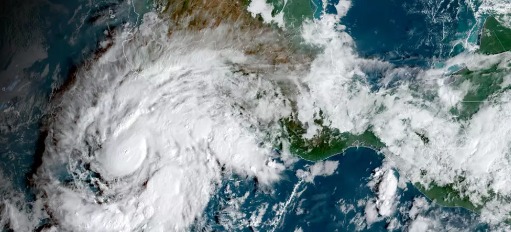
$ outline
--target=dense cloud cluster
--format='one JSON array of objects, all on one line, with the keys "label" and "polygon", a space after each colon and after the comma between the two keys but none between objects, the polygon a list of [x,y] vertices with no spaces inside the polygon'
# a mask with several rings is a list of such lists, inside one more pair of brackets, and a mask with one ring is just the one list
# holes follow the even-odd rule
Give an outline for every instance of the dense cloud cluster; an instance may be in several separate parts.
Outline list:
[{"label": "dense cloud cluster", "polygon": [[[480,69],[502,64],[511,59],[508,53],[492,56],[463,54],[448,61],[445,68],[420,71],[410,68],[397,68],[387,62],[362,58],[356,54],[352,39],[338,22],[349,8],[349,1],[342,1],[337,5],[338,15],[325,15],[320,19],[305,21],[300,31],[303,43],[322,51],[311,60],[276,63],[267,58],[272,51],[247,53],[247,47],[281,43],[274,30],[238,31],[227,23],[198,31],[178,30],[168,33],[169,22],[152,13],[145,14],[143,23],[134,34],[119,30],[104,53],[80,68],[73,80],[52,103],[43,161],[33,180],[41,193],[36,201],[54,221],[55,228],[64,228],[76,231],[122,231],[143,230],[154,231],[185,230],[200,216],[226,170],[242,175],[257,178],[260,183],[267,186],[279,180],[281,172],[292,162],[285,147],[280,158],[272,151],[276,142],[282,140],[279,120],[294,114],[304,124],[310,125],[306,136],[311,137],[317,132],[314,121],[321,112],[326,126],[355,134],[371,129],[387,147],[383,151],[393,169],[387,169],[375,174],[377,199],[367,206],[366,222],[393,215],[398,181],[404,178],[414,183],[454,184],[476,204],[492,194],[511,196],[511,162],[511,127],[508,123],[511,113],[511,92],[502,92],[467,121],[456,120],[449,110],[459,102],[469,85],[455,88],[443,82],[448,67],[457,64]],[[302,182],[313,182],[315,176],[332,174],[337,168],[337,162],[324,161],[298,173]],[[365,70],[384,70],[383,83],[398,76],[415,75],[394,85],[374,90],[366,79]],[[482,211],[488,221],[504,219],[511,207],[494,198]],[[253,1],[249,8],[254,15],[261,14],[265,22],[276,22],[282,26],[280,15],[272,18],[271,9],[264,1]],[[410,213],[416,221],[409,227],[422,229],[429,220],[415,213],[428,205],[417,199]],[[502,85],[511,85],[511,79],[508,75]],[[428,137],[427,144],[418,134]],[[394,169],[401,175],[397,179]],[[456,182],[462,176],[463,183]],[[419,82],[421,89],[414,88]]]}]

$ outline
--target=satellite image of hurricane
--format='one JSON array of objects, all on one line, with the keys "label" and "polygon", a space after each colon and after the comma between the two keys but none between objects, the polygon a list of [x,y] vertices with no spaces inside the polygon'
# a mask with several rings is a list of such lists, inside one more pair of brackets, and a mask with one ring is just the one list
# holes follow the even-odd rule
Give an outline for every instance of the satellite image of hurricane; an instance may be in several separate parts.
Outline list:
[{"label": "satellite image of hurricane", "polygon": [[296,232],[361,231],[511,231],[511,0],[1,0],[0,8],[0,230],[17,232],[218,231],[287,231]]}]

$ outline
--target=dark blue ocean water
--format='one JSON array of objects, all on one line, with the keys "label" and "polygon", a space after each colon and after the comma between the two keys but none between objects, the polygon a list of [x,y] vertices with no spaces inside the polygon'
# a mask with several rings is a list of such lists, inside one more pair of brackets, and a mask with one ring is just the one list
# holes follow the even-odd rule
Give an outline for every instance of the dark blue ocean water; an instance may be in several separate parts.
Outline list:
[{"label": "dark blue ocean water", "polygon": [[[14,123],[24,124],[19,130],[3,130],[1,136],[3,140],[0,149],[0,168],[6,177],[12,180],[14,186],[30,195],[31,191],[27,184],[27,177],[33,170],[34,162],[42,141],[38,141],[40,137],[39,130],[46,105],[44,104],[27,105],[23,103],[32,97],[43,98],[43,102],[49,100],[52,92],[52,85],[57,85],[65,80],[74,69],[92,56],[99,46],[99,42],[106,38],[105,32],[128,22],[134,25],[140,21],[132,6],[122,0],[109,0],[97,1],[90,6],[87,1],[51,0],[47,2],[35,2],[34,13],[38,15],[40,22],[34,23],[43,31],[41,40],[34,38],[32,42],[41,42],[47,53],[47,58],[38,61],[28,68],[19,71],[32,78],[22,77],[22,85],[29,85],[28,89],[19,96],[11,98],[2,98],[0,105],[0,111],[11,106],[16,110],[28,107],[33,108],[29,111],[30,117],[35,119],[27,124],[21,120]],[[148,1],[138,1],[135,6],[138,12],[142,13],[150,10]],[[17,21],[21,15],[6,19],[5,23],[0,25],[9,27]],[[12,35],[3,33],[0,40],[5,41],[9,40]],[[42,76],[43,70],[48,66],[48,76]],[[4,68],[17,65],[7,62]],[[118,7],[124,3],[125,7]]]},{"label": "dark blue ocean water", "polygon": [[[285,172],[283,180],[269,189],[260,189],[256,180],[248,179],[234,175],[227,178],[219,188],[217,193],[209,204],[204,215],[205,222],[197,222],[197,229],[203,227],[216,230],[226,230],[232,222],[237,230],[251,231],[255,229],[245,226],[255,212],[264,204],[269,204],[262,219],[262,230],[292,231],[300,227],[304,231],[352,231],[357,229],[357,218],[363,217],[365,204],[357,205],[359,201],[375,197],[375,193],[367,186],[371,173],[382,164],[382,156],[372,150],[364,148],[353,148],[342,154],[329,158],[340,163],[337,171],[334,175],[325,177],[316,177],[314,183],[301,182],[295,175],[296,170],[312,164],[306,161],[299,161],[293,169]],[[357,52],[363,57],[374,58],[390,62],[396,66],[410,69],[411,76],[421,69],[426,69],[464,51],[467,44],[477,44],[477,33],[481,26],[481,20],[476,19],[473,12],[460,1],[454,0],[450,1],[372,0],[354,0],[348,13],[340,22],[347,26],[347,32],[355,39]],[[456,230],[486,231],[487,225],[477,224],[477,214],[461,208],[442,207],[432,203],[432,207],[423,215],[439,221],[442,226],[448,226]],[[398,207],[404,210],[398,210],[394,216],[404,226],[411,220],[406,213],[415,198],[426,197],[408,182],[406,189],[400,189]],[[314,17],[319,18],[324,12],[336,14],[335,5],[339,0],[328,1],[325,7],[320,0],[314,0],[314,5],[319,6]],[[364,228],[363,231],[387,231],[388,220],[383,220]],[[277,207],[287,202],[287,206],[278,223],[274,224],[275,218],[279,218]],[[378,70],[367,70],[371,82],[377,82],[379,75]],[[354,207],[348,212],[341,210],[341,206]]]},{"label": "dark blue ocean water", "polygon": [[462,42],[467,36],[467,32],[476,22],[473,12],[457,0],[430,0],[426,1],[394,0],[381,1],[377,0],[355,0],[352,7],[342,22],[348,29],[348,33],[356,40],[357,50],[362,56],[375,57],[400,65],[417,65],[425,67],[429,66],[433,59],[444,59],[458,54],[464,50]]},{"label": "dark blue ocean water", "polygon": [[[286,171],[283,175],[283,180],[268,188],[260,187],[257,180],[241,177],[236,175],[228,176],[218,189],[217,193],[211,200],[203,216],[205,221],[198,222],[194,230],[211,229],[218,231],[230,230],[251,231],[257,230],[264,231],[293,231],[299,227],[304,231],[354,231],[358,229],[365,231],[387,231],[388,220],[382,220],[361,228],[359,223],[364,220],[365,203],[358,202],[374,198],[375,194],[368,185],[374,170],[382,165],[383,156],[370,148],[349,148],[346,153],[328,158],[332,161],[338,161],[339,165],[335,173],[330,176],[319,176],[315,178],[313,183],[301,182],[295,175],[297,169],[307,170],[307,166],[314,164],[303,160],[296,163],[292,169]],[[472,223],[477,215],[465,209],[443,207],[433,204],[429,210],[422,213],[426,216],[437,219],[446,226],[450,226],[454,229],[484,230],[486,226]],[[411,207],[414,198],[424,196],[414,187],[408,183],[406,188],[398,190],[398,209],[392,218],[396,218],[405,227],[411,220],[407,213]],[[263,211],[262,223],[259,228],[251,228],[249,222],[254,213],[264,204],[270,204]],[[287,206],[278,221],[278,211],[271,207],[284,205],[287,201]],[[340,210],[343,206],[350,210]],[[401,227],[396,232],[405,228]]]},{"label": "dark blue ocean water", "polygon": [[[482,25],[483,20],[477,19],[472,9],[467,6],[465,1],[459,0],[354,0],[346,16],[342,18],[341,23],[347,27],[347,31],[354,39],[357,47],[357,51],[362,57],[376,58],[387,61],[400,66],[412,66],[429,67],[436,61],[454,56],[466,50],[465,43],[476,44],[478,33]],[[339,0],[330,0],[326,7],[319,7],[314,16],[319,17],[324,10],[328,13],[336,14],[335,5]],[[322,6],[321,0],[313,0],[317,5]]]}]

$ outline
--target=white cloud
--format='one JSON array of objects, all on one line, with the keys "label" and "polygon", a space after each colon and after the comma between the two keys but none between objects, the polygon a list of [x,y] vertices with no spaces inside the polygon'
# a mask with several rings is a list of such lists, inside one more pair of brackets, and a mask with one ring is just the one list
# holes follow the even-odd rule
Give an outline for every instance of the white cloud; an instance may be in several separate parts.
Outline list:
[{"label": "white cloud", "polygon": [[[257,177],[261,184],[268,185],[279,179],[284,166],[272,158],[271,145],[263,128],[270,130],[276,126],[276,120],[291,112],[284,104],[278,89],[268,79],[232,73],[230,63],[242,64],[248,60],[243,53],[232,48],[234,41],[226,38],[227,28],[222,26],[208,33],[209,41],[197,42],[204,34],[191,32],[176,33],[169,39],[165,33],[167,26],[149,13],[137,35],[128,42],[124,42],[121,34],[111,49],[91,65],[80,70],[77,75],[77,81],[58,101],[54,102],[56,117],[50,126],[43,166],[38,170],[38,187],[47,194],[46,203],[61,228],[92,231],[173,230],[179,231],[187,228],[202,212],[220,179],[222,166],[239,174]],[[61,174],[67,172],[72,173],[73,181],[71,186],[61,182]],[[89,188],[88,182],[94,183],[101,193]],[[258,90],[264,90],[265,94],[257,98]],[[99,173],[101,177],[91,176],[91,171]],[[84,167],[82,163],[89,163],[91,168]]]},{"label": "white cloud", "polygon": [[[511,100],[508,92],[499,96],[494,104],[486,104],[469,122],[461,122],[452,118],[447,109],[459,101],[462,93],[432,80],[438,80],[446,70],[442,69],[424,71],[419,74],[420,88],[437,90],[439,99],[422,98],[425,94],[405,81],[392,88],[372,91],[361,68],[384,67],[390,70],[387,75],[396,75],[392,65],[382,61],[362,59],[355,53],[353,40],[339,23],[339,16],[328,15],[303,23],[302,34],[305,43],[324,49],[310,64],[309,70],[280,77],[296,84],[296,96],[284,96],[270,74],[270,69],[246,76],[234,73],[232,64],[270,66],[260,57],[249,57],[239,49],[248,43],[273,43],[278,40],[270,35],[258,35],[262,40],[231,30],[227,24],[204,32],[179,31],[166,38],[167,25],[159,21],[154,14],[148,14],[138,34],[128,42],[126,35],[121,33],[108,52],[79,71],[75,83],[54,103],[55,117],[50,125],[43,164],[36,179],[39,188],[45,192],[44,202],[61,227],[73,230],[94,230],[127,231],[139,229],[152,230],[184,230],[201,214],[221,177],[222,166],[241,175],[257,177],[260,183],[267,185],[279,180],[285,166],[273,159],[271,141],[280,131],[277,120],[292,114],[288,99],[295,99],[299,121],[313,125],[314,115],[322,110],[327,125],[345,132],[360,133],[370,127],[386,146],[383,152],[403,177],[413,182],[446,184],[451,183],[462,173],[466,179],[463,186],[471,200],[479,201],[491,191],[507,196],[511,195],[509,162],[511,127],[507,125],[511,114]],[[398,181],[392,170],[388,169],[376,176],[377,200],[367,201],[365,218],[368,223],[393,215]],[[303,179],[296,185],[292,195],[281,207],[277,222],[293,198],[300,194],[297,189],[303,181],[312,182],[315,176],[333,174],[338,166],[337,160],[314,163],[308,171],[299,170],[296,174]],[[448,65],[461,63],[473,68],[487,67],[500,60],[510,60],[510,53],[496,56],[463,54],[448,61]],[[262,15],[264,21],[281,23],[282,19],[271,16],[271,7],[263,0],[251,1],[249,12]],[[487,212],[510,212],[511,207],[495,202],[486,206]],[[410,229],[425,230],[428,220],[416,215]],[[337,7],[341,17],[350,5],[342,0]],[[415,132],[423,133],[430,141],[426,144]],[[62,181],[68,172],[73,179],[71,184]],[[285,158],[287,167],[293,162],[291,158]],[[272,66],[272,72],[283,74],[274,70],[282,67]],[[310,126],[308,136],[316,132]],[[90,183],[100,190],[89,188]]]},{"label": "white cloud", "polygon": [[[365,75],[360,68],[370,68],[369,63],[380,69],[385,62],[374,61],[370,62],[357,56],[352,49],[351,38],[335,24],[335,16],[326,16],[319,20],[306,22],[303,28],[304,39],[310,44],[324,48],[323,52],[312,61],[310,72],[301,79],[308,88],[303,88],[298,101],[298,113],[300,121],[312,123],[313,114],[322,111],[329,126],[356,134],[370,127],[386,146],[383,152],[395,165],[400,174],[412,182],[446,184],[457,183],[459,188],[467,189],[464,193],[474,202],[482,202],[483,197],[488,197],[490,191],[507,196],[511,194],[509,186],[511,172],[508,159],[511,149],[511,128],[507,122],[511,116],[509,92],[503,93],[490,102],[483,104],[481,109],[469,121],[456,120],[449,111],[452,106],[460,102],[470,83],[463,83],[458,90],[442,83],[449,67],[456,65],[474,70],[491,67],[497,63],[502,69],[511,57],[509,53],[490,56],[464,53],[447,61],[444,68],[421,71],[412,82],[405,80],[395,87],[371,91],[368,84],[364,82]],[[463,183],[455,182],[459,175],[466,179]],[[422,140],[418,133],[428,138],[427,142]],[[431,99],[431,89],[438,94]],[[387,64],[387,69],[393,67]]]},{"label": "white cloud", "polygon": [[379,214],[385,217],[391,217],[395,210],[395,206],[394,204],[396,200],[397,187],[398,181],[395,175],[392,170],[388,170],[383,174],[375,174],[378,175],[382,175],[380,182],[378,186],[378,192],[377,205]]},{"label": "white cloud", "polygon": [[413,200],[413,204],[411,209],[408,212],[408,216],[413,219],[417,218],[418,215],[429,208],[430,206],[426,199],[422,197],[418,197]]},{"label": "white cloud", "polygon": [[331,161],[325,160],[327,161],[320,161],[315,163],[311,166],[310,166],[308,171],[300,170],[302,169],[297,170],[296,175],[301,179],[302,179],[307,182],[312,183],[313,183],[315,177],[320,176],[327,176],[331,175],[337,170],[339,162],[337,161]]},{"label": "white cloud", "polygon": [[374,223],[379,221],[383,219],[379,216],[379,214],[377,208],[377,207],[374,201],[368,201],[365,207],[364,213],[365,217],[365,220],[368,226],[369,226]]},{"label": "white cloud", "polygon": [[[284,15],[283,11],[282,11],[277,14],[273,16],[272,11],[274,10],[274,6],[266,2],[266,0],[251,0],[249,5],[247,9],[252,15],[254,17],[256,17],[256,15],[260,15],[263,19],[265,23],[275,23],[281,27],[285,27],[284,20]],[[285,8],[285,3],[284,6]]]},{"label": "white cloud", "polygon": [[375,193],[376,197],[368,200],[366,204],[365,211],[366,220],[368,225],[370,225],[378,221],[385,219],[390,219],[395,213],[398,201],[399,201],[397,193],[399,181],[394,172],[389,165],[385,164],[382,167],[375,170],[368,185]]},{"label": "white cloud", "polygon": [[421,216],[418,216],[411,224],[408,231],[413,232],[419,232],[434,231],[433,228],[430,228],[430,224],[432,224],[432,221],[428,219]]},{"label": "white cloud", "polygon": [[10,180],[4,176],[3,172],[0,172],[0,194],[0,228],[9,228],[15,231],[30,231],[40,223],[40,218],[49,216],[44,213],[42,202],[38,201],[27,203],[23,192],[12,187],[11,180]]}]

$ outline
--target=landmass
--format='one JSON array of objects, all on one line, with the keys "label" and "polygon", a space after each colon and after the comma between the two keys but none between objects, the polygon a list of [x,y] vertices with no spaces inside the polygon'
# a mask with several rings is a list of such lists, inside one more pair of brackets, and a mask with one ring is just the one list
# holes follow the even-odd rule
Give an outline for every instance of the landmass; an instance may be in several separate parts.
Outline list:
[{"label": "landmass", "polygon": [[452,76],[455,78],[453,85],[458,87],[464,83],[469,82],[470,87],[460,103],[451,109],[451,113],[462,120],[469,120],[474,114],[478,112],[481,106],[495,95],[504,90],[506,86],[503,86],[504,77],[511,70],[508,68],[499,68],[497,64],[487,69],[473,71],[465,68]]},{"label": "landmass", "polygon": [[268,0],[267,2],[274,7],[272,14],[274,16],[279,13],[284,13],[284,21],[287,28],[294,28],[292,29],[299,28],[302,24],[303,20],[312,19],[314,15],[313,6],[312,0],[302,1],[304,0]]},{"label": "landmass", "polygon": [[[323,120],[315,121],[319,131],[314,137],[307,139],[303,137],[307,130],[305,126],[297,120],[291,118],[287,118],[281,121],[290,141],[290,149],[292,153],[304,159],[312,161],[322,160],[337,154],[341,154],[350,147],[363,146],[379,150],[385,146],[373,132],[369,129],[360,134],[354,134],[347,132],[341,132],[323,125]],[[491,101],[492,97],[511,88],[511,86],[503,85],[505,76],[511,71],[511,65],[498,63],[489,68],[478,70],[472,70],[465,68],[450,75],[454,80],[453,85],[458,87],[464,83],[469,81],[469,88],[461,102],[451,109],[451,113],[460,120],[468,120],[479,111],[480,107],[486,102]],[[473,203],[457,189],[453,184],[442,186],[432,183],[427,188],[418,183],[413,185],[427,197],[440,205],[450,207],[461,207],[478,213],[482,207]],[[493,17],[487,17],[481,38],[480,52],[486,54],[497,54],[511,50],[511,29],[504,26]],[[430,141],[424,134],[416,133],[426,145]]]},{"label": "landmass", "polygon": [[[303,137],[307,130],[303,124],[297,120],[292,118],[286,118],[281,121],[290,143],[290,149],[291,153],[298,156],[303,159],[313,162],[323,160],[335,155],[342,155],[348,148],[357,147],[367,147],[377,151],[385,147],[385,144],[369,129],[360,134],[355,134],[347,132],[340,132],[336,129],[332,129],[319,123],[322,121],[316,121],[316,124],[319,128],[318,133],[309,139]],[[453,185],[440,186],[435,184],[430,184],[427,188],[418,183],[414,183],[415,187],[431,200],[435,201],[439,205],[450,207],[462,207],[478,213],[482,206],[473,204],[466,196],[461,196],[459,190],[456,190]],[[430,140],[426,136],[421,136],[422,141],[426,143]]]},{"label": "landmass", "polygon": [[347,132],[341,132],[337,129],[333,129],[327,126],[323,125],[323,120],[316,120],[314,124],[319,128],[316,134],[310,139],[304,138],[307,130],[303,124],[299,120],[291,118],[285,118],[281,122],[288,136],[290,143],[290,149],[292,153],[304,159],[311,161],[319,161],[335,155],[343,153],[347,149],[353,147],[368,147],[378,151],[386,145],[369,129],[360,134],[355,134]]},{"label": "landmass", "polygon": [[496,54],[504,52],[511,50],[511,29],[505,26],[497,20],[495,16],[491,16],[486,19],[481,35],[480,42],[480,52],[484,54]]},{"label": "landmass", "polygon": [[[317,133],[311,138],[305,138],[308,126],[299,121],[296,117],[292,116],[280,120],[285,136],[289,140],[291,153],[303,159],[311,161],[320,161],[335,155],[341,154],[351,147],[368,147],[378,151],[386,146],[368,127],[364,132],[358,134],[347,132],[341,132],[335,128],[331,128],[321,119],[315,121],[314,128],[317,128]],[[167,0],[163,13],[174,19],[177,24],[174,29],[184,27],[200,30],[206,28],[218,26],[221,21],[240,22],[240,29],[255,28],[265,28],[259,15],[254,20],[249,13],[244,10],[250,4],[251,0],[234,1],[234,5],[226,1],[218,0],[208,2],[187,0],[177,3]],[[500,92],[506,90],[510,87],[502,86],[506,73],[509,73],[511,66],[504,67],[495,64],[493,67],[481,70],[471,70],[467,68],[462,69],[451,76],[455,79],[453,85],[460,85],[466,82],[470,82],[470,87],[460,103],[451,109],[451,113],[460,120],[468,120],[479,111],[481,105]],[[511,29],[505,26],[494,16],[490,16],[485,20],[480,39],[480,53],[490,55],[511,51]],[[270,0],[267,2],[273,6],[272,17],[283,12],[288,35],[287,39],[291,40],[289,31],[298,30],[304,20],[314,18],[314,5],[309,1],[307,5],[297,0]],[[480,211],[481,206],[473,204],[469,199],[461,194],[459,190],[455,188],[455,184],[440,186],[433,183],[426,188],[418,183],[413,184],[428,198],[443,206],[454,207],[462,207],[474,211]],[[273,50],[270,48],[259,48],[255,50],[247,50],[247,52],[256,53]],[[430,139],[424,134],[416,133],[426,145]]]},{"label": "landmass", "polygon": [[476,212],[480,211],[481,207],[472,203],[468,198],[469,197],[464,197],[460,195],[459,191],[455,189],[453,185],[449,185],[441,186],[434,184],[432,184],[427,188],[418,183],[416,183],[413,185],[427,197],[431,200],[435,201],[439,205],[450,207],[460,207],[471,210]]}]

